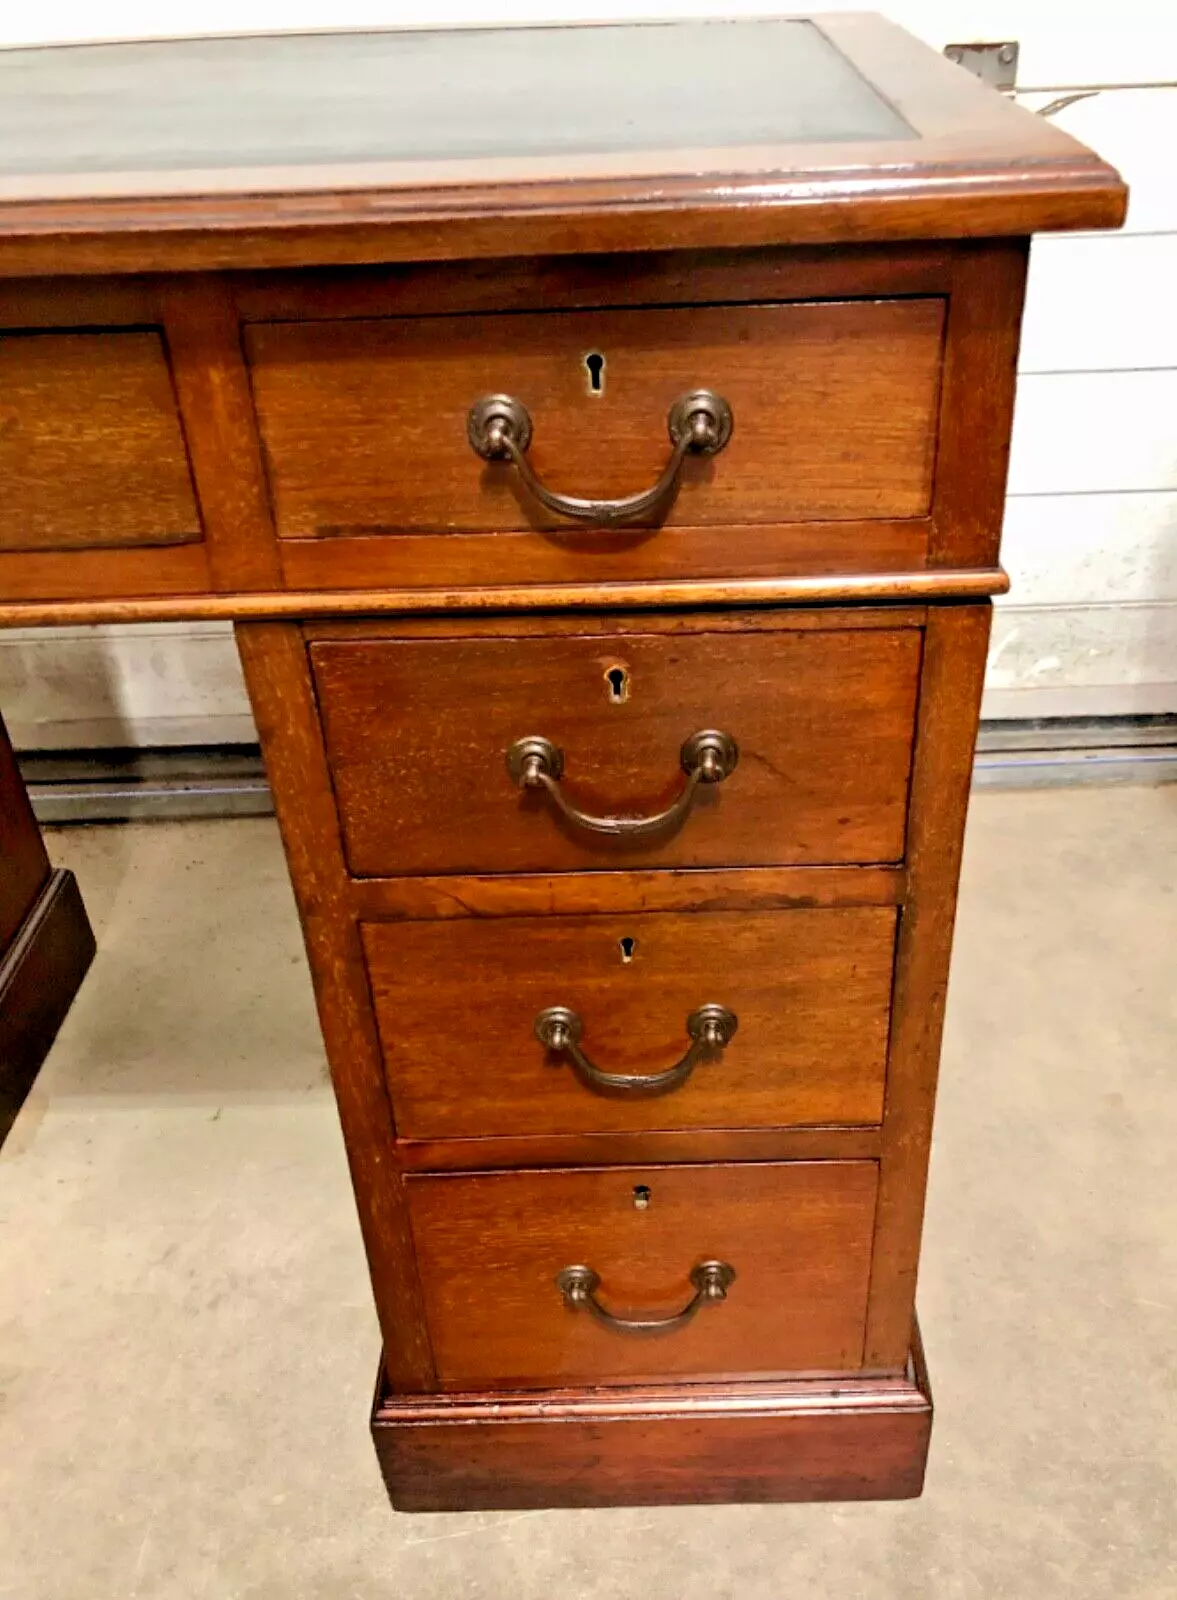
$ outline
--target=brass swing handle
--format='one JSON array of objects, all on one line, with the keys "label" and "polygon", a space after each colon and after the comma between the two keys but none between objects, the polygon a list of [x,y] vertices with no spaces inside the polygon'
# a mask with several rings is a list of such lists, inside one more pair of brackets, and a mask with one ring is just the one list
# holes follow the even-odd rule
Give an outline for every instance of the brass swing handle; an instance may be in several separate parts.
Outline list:
[{"label": "brass swing handle", "polygon": [[467,416],[467,434],[473,450],[486,461],[509,460],[515,465],[530,495],[551,512],[576,521],[616,525],[635,521],[659,507],[674,491],[683,462],[688,454],[714,455],[723,449],[731,437],[733,422],[731,407],[723,398],[705,389],[681,396],[671,407],[666,421],[673,449],[665,468],[652,488],[616,500],[573,497],[548,489],[533,472],[526,455],[532,436],[532,420],[525,406],[512,396],[501,394],[484,396],[473,405]]},{"label": "brass swing handle", "polygon": [[549,1049],[566,1055],[580,1080],[589,1088],[600,1093],[618,1093],[653,1096],[673,1090],[685,1083],[700,1062],[720,1056],[735,1034],[738,1024],[736,1015],[722,1005],[707,1004],[691,1012],[685,1023],[691,1043],[689,1049],[674,1066],[652,1074],[635,1074],[607,1072],[595,1067],[579,1047],[584,1028],[580,1016],[569,1008],[557,1006],[545,1008],[534,1020],[535,1036]]},{"label": "brass swing handle", "polygon": [[690,810],[700,783],[720,783],[737,767],[739,748],[730,735],[718,730],[702,730],[689,737],[680,748],[680,763],[688,779],[673,804],[655,815],[643,817],[596,816],[583,812],[568,801],[559,784],[564,765],[564,752],[545,737],[532,736],[515,741],[507,751],[506,762],[511,780],[521,789],[544,788],[564,817],[576,826],[591,833],[632,838],[655,834],[681,822]]},{"label": "brass swing handle", "polygon": [[602,1325],[614,1332],[639,1335],[671,1333],[688,1324],[703,1306],[723,1302],[736,1276],[735,1270],[726,1262],[710,1260],[698,1264],[690,1271],[690,1281],[696,1292],[693,1297],[681,1311],[662,1318],[624,1317],[610,1312],[595,1298],[600,1282],[599,1276],[591,1267],[580,1265],[567,1266],[558,1273],[555,1282],[569,1308],[586,1310]]}]

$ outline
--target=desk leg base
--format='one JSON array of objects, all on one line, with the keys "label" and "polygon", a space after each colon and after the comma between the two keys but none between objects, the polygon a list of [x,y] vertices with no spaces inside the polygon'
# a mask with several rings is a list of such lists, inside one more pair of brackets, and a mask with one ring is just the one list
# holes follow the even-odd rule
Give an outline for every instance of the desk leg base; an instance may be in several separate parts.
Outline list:
[{"label": "desk leg base", "polygon": [[94,939],[73,874],[64,870],[53,871],[8,949],[0,959],[0,1144],[6,1136],[32,1085],[95,953]]},{"label": "desk leg base", "polygon": [[373,1440],[394,1509],[406,1512],[911,1498],[921,1493],[932,1418],[932,1401],[917,1332],[906,1374],[901,1377],[559,1391],[395,1396],[378,1387],[372,1418]]}]

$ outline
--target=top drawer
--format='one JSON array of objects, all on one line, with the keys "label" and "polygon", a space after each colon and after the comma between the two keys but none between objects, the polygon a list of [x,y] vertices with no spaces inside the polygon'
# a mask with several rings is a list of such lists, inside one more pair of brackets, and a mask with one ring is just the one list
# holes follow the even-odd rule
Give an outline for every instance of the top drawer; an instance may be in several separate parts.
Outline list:
[{"label": "top drawer", "polygon": [[171,545],[200,541],[202,534],[166,351],[158,330],[3,333],[0,343],[0,552]]},{"label": "top drawer", "polygon": [[[245,338],[278,531],[284,541],[354,540],[366,546],[336,581],[372,578],[421,582],[425,559],[434,582],[773,572],[794,569],[849,570],[922,565],[935,452],[945,302],[929,298],[252,324]],[[544,509],[510,461],[480,459],[468,437],[468,414],[480,397],[509,394],[526,409],[532,428],[525,461],[556,492],[594,500],[627,497],[656,483],[670,456],[669,416],[676,399],[697,390],[710,390],[731,406],[731,440],[714,454],[688,454],[675,491],[622,527],[577,523]],[[341,557],[289,550],[288,573],[331,581]],[[496,540],[436,537],[496,533]]]}]

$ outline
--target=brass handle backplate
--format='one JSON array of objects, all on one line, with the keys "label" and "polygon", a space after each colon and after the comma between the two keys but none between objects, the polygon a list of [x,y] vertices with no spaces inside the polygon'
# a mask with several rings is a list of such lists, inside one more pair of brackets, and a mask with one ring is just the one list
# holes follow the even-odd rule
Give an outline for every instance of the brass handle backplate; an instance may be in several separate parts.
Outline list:
[{"label": "brass handle backplate", "polygon": [[667,830],[683,821],[690,810],[699,784],[720,783],[734,771],[739,757],[738,745],[730,735],[718,730],[702,730],[688,737],[680,749],[680,764],[688,779],[673,804],[657,814],[641,817],[591,815],[572,805],[559,786],[564,767],[564,752],[544,736],[531,736],[515,741],[507,751],[506,762],[510,778],[521,789],[544,789],[567,820],[584,831],[616,837],[640,838]]},{"label": "brass handle backplate", "polygon": [[555,1282],[569,1308],[587,1310],[599,1323],[614,1332],[639,1335],[664,1334],[678,1330],[690,1322],[702,1307],[723,1302],[736,1276],[735,1270],[724,1261],[708,1260],[697,1264],[690,1272],[690,1281],[696,1292],[691,1300],[678,1312],[665,1317],[623,1316],[608,1311],[595,1296],[601,1280],[591,1267],[580,1265],[566,1266],[558,1273]]},{"label": "brass handle backplate", "polygon": [[495,394],[482,397],[470,409],[467,419],[468,440],[476,454],[488,461],[509,460],[516,467],[530,495],[549,511],[572,520],[614,526],[638,520],[661,506],[675,490],[686,455],[713,455],[725,449],[733,430],[733,413],[727,401],[709,390],[697,390],[682,396],[671,405],[666,422],[673,450],[661,475],[652,487],[621,499],[582,498],[558,493],[545,486],[532,469],[526,455],[532,436],[532,421],[526,407],[511,395]]},{"label": "brass handle backplate", "polygon": [[735,1034],[738,1024],[736,1015],[722,1005],[707,1004],[691,1012],[686,1021],[686,1029],[691,1042],[687,1051],[674,1066],[652,1074],[635,1074],[607,1072],[596,1067],[579,1047],[584,1028],[580,1015],[566,1007],[556,1006],[546,1008],[535,1018],[534,1033],[544,1046],[567,1057],[581,1082],[596,1093],[653,1096],[672,1091],[686,1082],[700,1062],[720,1056]]}]

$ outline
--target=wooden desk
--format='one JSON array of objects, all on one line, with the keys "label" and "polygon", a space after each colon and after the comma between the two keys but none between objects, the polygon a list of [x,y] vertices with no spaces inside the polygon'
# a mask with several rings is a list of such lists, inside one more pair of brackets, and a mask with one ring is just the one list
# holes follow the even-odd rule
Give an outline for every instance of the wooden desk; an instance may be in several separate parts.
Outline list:
[{"label": "wooden desk", "polygon": [[1117,175],[1063,133],[1014,107],[879,19],[802,20],[207,41],[8,53],[0,63],[0,621],[19,623],[234,618],[308,945],[385,1345],[373,1430],[394,1503],[407,1509],[913,1495],[921,1486],[932,1409],[912,1312],[961,838],[998,551],[1028,237],[1034,230],[1116,226],[1126,199]]},{"label": "wooden desk", "polygon": [[52,868],[32,812],[5,729],[0,720],[0,1145],[7,1135],[31,1087],[94,955],[94,940],[73,873]]}]

